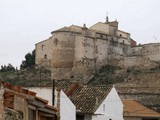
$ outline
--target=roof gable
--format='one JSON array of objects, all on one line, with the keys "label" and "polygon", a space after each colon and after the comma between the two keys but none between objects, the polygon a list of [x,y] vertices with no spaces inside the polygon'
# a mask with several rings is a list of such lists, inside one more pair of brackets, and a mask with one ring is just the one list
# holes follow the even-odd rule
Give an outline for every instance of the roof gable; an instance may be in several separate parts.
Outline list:
[{"label": "roof gable", "polygon": [[51,32],[51,34],[57,32],[68,32],[81,33],[82,32],[81,27],[73,25],[69,27],[63,27],[57,30]]}]

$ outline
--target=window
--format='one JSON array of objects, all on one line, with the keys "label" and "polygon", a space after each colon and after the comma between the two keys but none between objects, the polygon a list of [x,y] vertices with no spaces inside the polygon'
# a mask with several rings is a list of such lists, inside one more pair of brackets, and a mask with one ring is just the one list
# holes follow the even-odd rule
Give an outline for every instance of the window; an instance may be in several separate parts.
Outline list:
[{"label": "window", "polygon": [[29,108],[28,112],[28,116],[29,120],[36,120],[36,111]]},{"label": "window", "polygon": [[114,29],[114,35],[116,35],[117,31],[118,30]]},{"label": "window", "polygon": [[45,46],[43,45],[42,45],[42,49],[43,51]]},{"label": "window", "polygon": [[54,42],[55,46],[57,46],[59,41],[58,40],[57,38],[54,38]]},{"label": "window", "polygon": [[47,59],[47,55],[45,53],[44,58]]},{"label": "window", "polygon": [[113,119],[108,119],[111,120]]},{"label": "window", "polygon": [[119,35],[122,36],[122,34]]},{"label": "window", "polygon": [[84,120],[84,115],[76,115],[76,120]]}]

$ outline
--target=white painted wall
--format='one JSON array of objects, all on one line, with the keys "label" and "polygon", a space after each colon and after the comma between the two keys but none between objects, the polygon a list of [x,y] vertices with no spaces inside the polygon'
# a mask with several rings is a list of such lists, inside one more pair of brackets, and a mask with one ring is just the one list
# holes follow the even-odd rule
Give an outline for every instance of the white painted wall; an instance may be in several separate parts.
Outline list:
[{"label": "white painted wall", "polygon": [[70,100],[61,89],[60,100],[60,120],[75,120],[76,118],[76,108],[72,102]]},{"label": "white painted wall", "polygon": [[36,96],[40,97],[49,101],[49,105],[52,105],[52,88],[50,87],[45,88],[47,87],[29,87],[31,88],[26,88],[29,89],[29,90],[34,92],[37,93]]},{"label": "white painted wall", "polygon": [[99,107],[96,111],[92,117],[92,120],[110,120],[108,119],[117,120],[123,120],[123,105],[121,100],[117,93],[116,88],[115,90],[114,86],[106,98]]},{"label": "white painted wall", "polygon": [[[60,92],[60,120],[76,120],[76,107],[74,105],[62,90]],[[55,92],[55,107],[57,107],[57,99],[58,101],[57,94],[58,94],[56,90]]]}]

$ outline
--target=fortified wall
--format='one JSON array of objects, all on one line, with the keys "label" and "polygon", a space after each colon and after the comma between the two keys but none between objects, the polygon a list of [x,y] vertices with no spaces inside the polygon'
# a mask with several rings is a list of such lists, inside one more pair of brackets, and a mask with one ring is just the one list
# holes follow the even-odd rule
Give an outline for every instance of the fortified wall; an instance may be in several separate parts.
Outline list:
[{"label": "fortified wall", "polygon": [[87,29],[85,23],[83,27],[72,25],[68,27],[64,27],[55,31],[51,32],[52,36],[46,40],[43,41],[36,44],[36,65],[39,67],[45,67],[51,70],[52,72],[52,79],[75,79],[75,77],[77,81],[85,82],[85,81],[90,79],[101,67],[110,63],[110,61],[113,57],[114,52],[120,56],[126,56],[131,53],[131,47],[134,46],[135,42],[130,38],[130,34],[126,32],[119,30],[118,29],[118,22],[116,21],[110,22],[106,20],[106,22],[99,22],[92,26],[88,28]]},{"label": "fortified wall", "polygon": [[119,59],[119,66],[125,67],[126,68],[136,66],[142,68],[153,68],[157,66],[158,64],[159,66],[160,58],[160,43],[150,43],[148,44],[138,45],[134,47],[131,48],[131,54],[128,56],[121,59]]},{"label": "fortified wall", "polygon": [[137,66],[143,68],[148,68],[156,66],[158,61],[160,60],[160,56],[159,52],[160,48],[160,44],[159,43],[140,45],[137,46],[135,41],[130,37],[130,33],[122,31],[118,29],[118,22],[116,21],[109,22],[106,18],[106,22],[99,22],[88,28],[84,25],[83,27],[74,25],[68,27],[64,27],[57,30],[51,32],[52,36],[49,38],[36,44],[36,64],[39,68],[43,67],[48,68],[51,72],[51,78],[56,80],[67,79],[85,82],[93,77],[95,73],[97,73],[101,67],[108,64],[120,66],[125,68],[130,67]]}]

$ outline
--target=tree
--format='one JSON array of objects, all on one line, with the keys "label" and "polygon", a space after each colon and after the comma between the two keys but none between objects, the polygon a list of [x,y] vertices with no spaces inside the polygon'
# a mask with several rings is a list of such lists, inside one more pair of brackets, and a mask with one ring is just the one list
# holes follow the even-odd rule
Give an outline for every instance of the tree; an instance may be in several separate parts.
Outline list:
[{"label": "tree", "polygon": [[15,71],[15,69],[9,62],[8,66],[4,65],[1,65],[0,73],[1,72],[6,72],[11,71]]},{"label": "tree", "polygon": [[35,50],[33,50],[32,53],[28,53],[25,55],[25,59],[26,60],[22,61],[21,67],[20,65],[20,69],[25,69],[23,68],[31,67],[35,65]]}]

